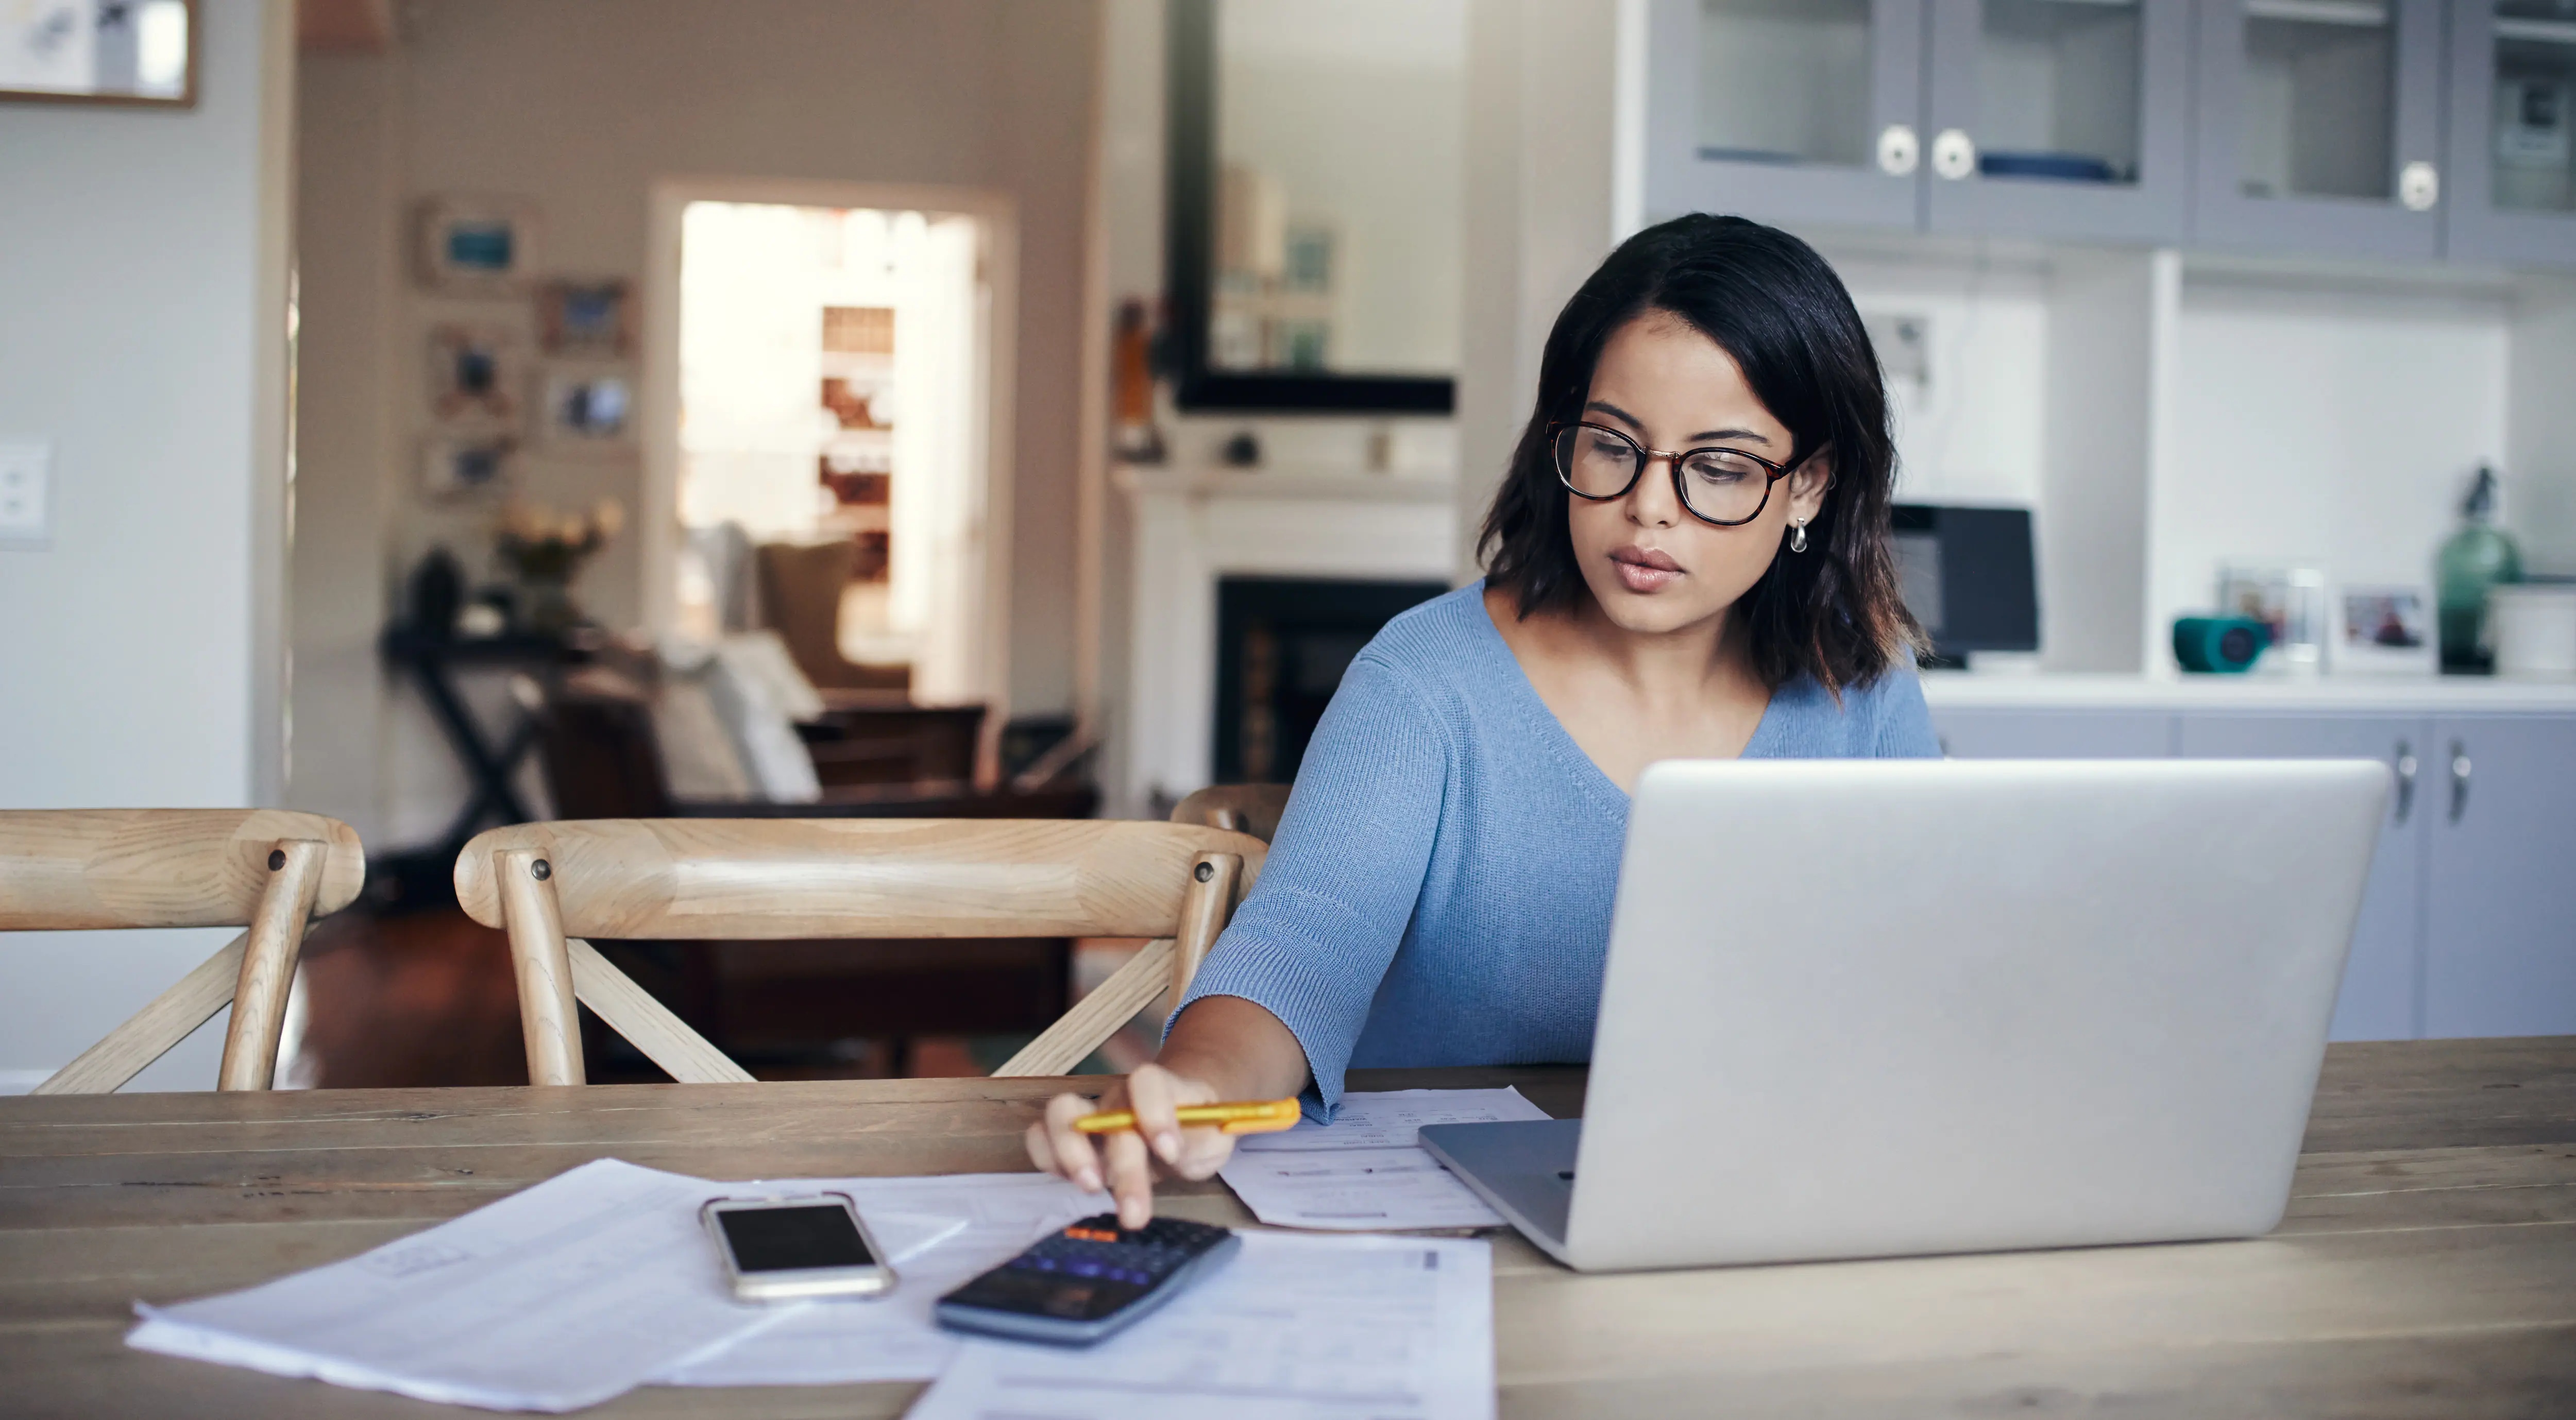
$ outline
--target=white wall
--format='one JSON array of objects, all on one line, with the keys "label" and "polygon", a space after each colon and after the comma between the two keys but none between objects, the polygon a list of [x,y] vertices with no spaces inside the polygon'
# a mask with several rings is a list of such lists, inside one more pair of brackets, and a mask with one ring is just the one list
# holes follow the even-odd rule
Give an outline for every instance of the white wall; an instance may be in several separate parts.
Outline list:
[{"label": "white wall", "polygon": [[[2351,281],[2309,283],[2274,272],[2240,275],[2185,267],[2172,404],[2156,446],[2147,628],[2151,636],[2177,616],[2213,606],[2216,570],[2225,562],[2322,567],[2330,582],[2430,585],[2438,545],[2456,526],[2456,502],[2475,466],[2506,454],[2510,295],[2500,287],[2433,280],[2380,286]],[[2148,664],[2171,666],[2169,650]]]},{"label": "white wall", "polygon": [[[0,807],[245,806],[275,794],[279,684],[277,550],[283,545],[284,304],[293,68],[291,5],[235,2],[205,6],[199,105],[187,111],[20,104],[0,109],[0,434],[54,440],[53,539],[45,549],[0,549],[0,789]],[[228,933],[0,936],[0,1081],[19,1083],[62,1064],[197,963]],[[138,1088],[210,1087],[221,1025],[202,1031],[139,1081]]]},{"label": "white wall", "polygon": [[[541,210],[544,268],[559,275],[641,277],[654,179],[685,175],[936,184],[1003,191],[1016,202],[1019,226],[1016,395],[1009,620],[1012,708],[1059,709],[1072,701],[1081,288],[1097,6],[1090,0],[548,0],[448,0],[407,8],[403,44],[388,57],[344,61],[379,70],[379,83],[334,85],[305,119],[311,131],[389,127],[383,162],[311,170],[304,244],[344,243],[405,262],[412,204],[433,195],[486,193],[529,197]],[[302,419],[306,442],[349,449],[338,477],[388,480],[385,586],[441,540],[481,573],[486,510],[434,511],[413,494],[427,327],[442,317],[527,322],[527,304],[453,300],[420,291],[403,270],[378,311],[343,281],[339,308],[308,292],[305,320],[379,343],[381,397],[354,386],[308,392]],[[464,783],[413,694],[400,692],[385,709],[377,820],[389,843],[410,844],[434,833],[463,801]],[[536,499],[568,507],[611,495],[640,508],[640,460],[534,456],[521,463],[521,489]],[[644,601],[635,535],[598,557],[577,589],[587,608],[614,627],[639,623]],[[356,584],[346,568],[312,592],[333,596]],[[363,724],[370,704],[356,693],[336,713]],[[362,732],[338,726],[311,732],[355,744]]]},{"label": "white wall", "polygon": [[2576,388],[2576,280],[2527,277],[2517,283],[2510,343],[2511,380],[2505,472],[2507,483],[2506,524],[2521,545],[2526,572],[2576,576],[2576,399],[2569,396]]},{"label": "white wall", "polygon": [[385,542],[398,483],[391,452],[388,349],[381,335],[399,298],[401,235],[396,220],[398,127],[389,97],[392,73],[377,57],[325,52],[301,55],[298,64],[297,221],[300,312],[295,540],[292,559],[293,740],[285,793],[287,805],[348,821],[372,849],[387,844],[381,761],[384,690],[376,646],[389,610]]},{"label": "white wall", "polygon": [[1558,311],[1612,247],[1616,238],[1616,89],[1621,6],[1614,0],[1475,0],[1469,22],[1466,236],[1462,256],[1466,299],[1457,405],[1460,447],[1458,577],[1479,576],[1474,547],[1488,506],[1535,399],[1540,353]]},{"label": "white wall", "polygon": [[2027,254],[1979,248],[1892,253],[1888,248],[1811,237],[1840,276],[1865,320],[1902,316],[1923,320],[1929,328],[1927,377],[1922,383],[1891,379],[1888,389],[1897,436],[1899,500],[1910,502],[2036,504],[2041,492],[2050,321],[2049,266]]}]

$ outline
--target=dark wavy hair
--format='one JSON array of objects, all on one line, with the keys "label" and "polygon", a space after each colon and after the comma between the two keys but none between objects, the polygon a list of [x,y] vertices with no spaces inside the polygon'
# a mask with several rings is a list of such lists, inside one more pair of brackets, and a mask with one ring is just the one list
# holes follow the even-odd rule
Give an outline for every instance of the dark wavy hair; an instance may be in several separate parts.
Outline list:
[{"label": "dark wavy hair", "polygon": [[1581,419],[1597,361],[1611,335],[1639,315],[1661,311],[1679,319],[1729,352],[1762,405],[1791,432],[1793,467],[1822,452],[1831,456],[1832,479],[1803,554],[1776,548],[1770,567],[1735,607],[1749,634],[1752,668],[1773,689],[1803,673],[1833,692],[1869,683],[1921,645],[1921,632],[1903,605],[1890,546],[1889,521],[1895,458],[1880,367],[1865,328],[1839,278],[1817,251],[1791,234],[1737,217],[1693,214],[1651,227],[1622,242],[1565,305],[1544,347],[1535,406],[1485,521],[1478,545],[1489,585],[1511,593],[1521,616],[1574,604],[1588,593],[1569,540],[1568,493],[1553,467],[1549,426]]}]

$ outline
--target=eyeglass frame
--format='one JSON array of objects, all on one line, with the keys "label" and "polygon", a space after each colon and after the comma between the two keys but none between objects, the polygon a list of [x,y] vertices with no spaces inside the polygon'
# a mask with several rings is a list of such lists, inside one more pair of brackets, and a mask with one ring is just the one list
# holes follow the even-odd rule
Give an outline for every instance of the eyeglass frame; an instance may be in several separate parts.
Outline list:
[{"label": "eyeglass frame", "polygon": [[[1621,430],[1589,420],[1556,421],[1546,426],[1550,458],[1562,486],[1574,496],[1598,503],[1628,497],[1651,464],[1661,459],[1668,467],[1678,504],[1695,519],[1715,527],[1742,527],[1755,521],[1767,510],[1769,494],[1779,481],[1804,464],[1782,464],[1738,448],[1721,445],[1699,446],[1680,451],[1654,450]],[[1751,514],[1741,520],[1725,521],[1709,517],[1693,507],[1682,485],[1682,462],[1699,453],[1723,453],[1750,460],[1768,473],[1762,500]],[[1592,495],[1575,488],[1563,463],[1554,450],[1561,433],[1573,428],[1589,428],[1617,437],[1639,451],[1642,457],[1630,480],[1616,494]]]}]

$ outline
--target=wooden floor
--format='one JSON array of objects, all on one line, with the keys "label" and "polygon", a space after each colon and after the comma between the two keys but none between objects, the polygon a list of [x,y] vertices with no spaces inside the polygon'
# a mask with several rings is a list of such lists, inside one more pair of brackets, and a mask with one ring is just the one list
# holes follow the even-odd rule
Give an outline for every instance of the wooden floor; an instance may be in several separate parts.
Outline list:
[{"label": "wooden floor", "polygon": [[[1495,1234],[1497,1382],[1503,1417],[1720,1414],[1762,1416],[2576,1416],[2576,1039],[2341,1045],[2329,1051],[2284,1224],[2253,1241],[1588,1276],[1569,1273],[1508,1233]],[[287,1092],[0,1100],[0,1415],[423,1416],[466,1412],[137,1353],[121,1346],[131,1300],[169,1301],[234,1288],[365,1250],[599,1156],[716,1178],[939,1173],[1022,1168],[1018,1135],[1058,1080],[929,1080],[759,1085]],[[919,1388],[893,1385],[630,1393],[595,1412],[615,1415],[896,1416]],[[1555,1115],[1580,1112],[1581,1071],[1527,1068],[1353,1073],[1353,1088],[1514,1084]],[[1233,1225],[1248,1218],[1220,1183],[1173,1188],[1172,1213]]]}]

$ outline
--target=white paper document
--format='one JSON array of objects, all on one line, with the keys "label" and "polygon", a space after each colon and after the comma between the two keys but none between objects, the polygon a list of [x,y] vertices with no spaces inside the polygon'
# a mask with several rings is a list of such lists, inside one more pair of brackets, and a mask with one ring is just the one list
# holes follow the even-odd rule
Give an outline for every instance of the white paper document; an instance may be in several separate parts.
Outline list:
[{"label": "white paper document", "polygon": [[164,1308],[138,1307],[145,1320],[127,1338],[137,1348],[431,1400],[499,1409],[568,1411],[610,1399],[675,1361],[770,1319],[763,1308],[733,1302],[695,1209],[714,1189],[707,1181],[600,1159],[456,1219],[349,1259],[250,1289]]},{"label": "white paper document", "polygon": [[1512,1088],[1482,1090],[1420,1090],[1348,1093],[1333,1125],[1304,1121],[1283,1133],[1247,1136],[1219,1174],[1261,1221],[1272,1225],[1336,1231],[1500,1227],[1504,1220],[1417,1144],[1417,1130],[1427,1124],[1544,1120],[1551,1117]]},{"label": "white paper document", "polygon": [[[496,1409],[560,1411],[583,1408],[655,1378],[702,1384],[777,1384],[933,1377],[955,1347],[928,1318],[943,1277],[991,1265],[1061,1222],[1102,1210],[1101,1198],[1035,1174],[719,1183],[602,1159],[367,1254],[237,1293],[141,1312],[144,1319],[127,1340],[142,1349],[426,1399]],[[891,1297],[764,1305],[734,1302],[697,1211],[707,1198],[848,1192],[900,1277]]]},{"label": "white paper document", "polygon": [[1490,1247],[1483,1240],[1318,1236],[1248,1232],[1235,1259],[1135,1326],[1097,1347],[1079,1350],[981,1339],[964,1342],[950,1368],[908,1414],[908,1420],[993,1420],[1040,1415],[1052,1420],[1196,1420],[1221,1415],[1231,1420],[1488,1420],[1496,1413]]}]

